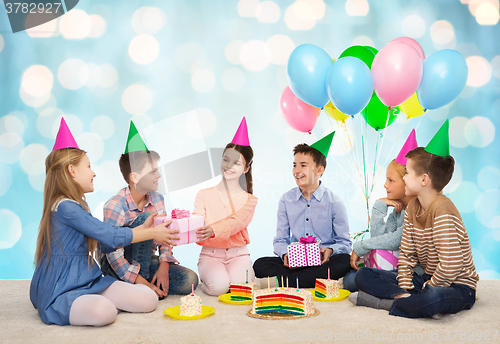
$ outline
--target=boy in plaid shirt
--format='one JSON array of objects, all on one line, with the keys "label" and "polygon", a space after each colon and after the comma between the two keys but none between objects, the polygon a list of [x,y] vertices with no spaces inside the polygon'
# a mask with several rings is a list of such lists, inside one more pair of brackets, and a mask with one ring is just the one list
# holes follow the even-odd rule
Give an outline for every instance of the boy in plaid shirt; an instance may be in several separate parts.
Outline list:
[{"label": "boy in plaid shirt", "polygon": [[[148,150],[131,121],[129,136],[126,150],[119,160],[120,170],[128,186],[122,189],[104,205],[104,221],[114,226],[122,226],[135,227],[140,225],[153,213],[160,215],[165,214],[164,197],[157,192],[160,175],[158,171],[158,162],[160,158],[157,152]],[[101,269],[105,275],[109,275],[126,282],[146,285],[156,292],[159,298],[163,298],[170,294],[187,294],[191,292],[192,283],[197,287],[198,277],[195,272],[178,264],[172,253],[172,245],[157,246],[152,239],[120,248],[101,257]],[[159,257],[155,254],[159,248]],[[175,238],[174,230],[171,238]]]}]

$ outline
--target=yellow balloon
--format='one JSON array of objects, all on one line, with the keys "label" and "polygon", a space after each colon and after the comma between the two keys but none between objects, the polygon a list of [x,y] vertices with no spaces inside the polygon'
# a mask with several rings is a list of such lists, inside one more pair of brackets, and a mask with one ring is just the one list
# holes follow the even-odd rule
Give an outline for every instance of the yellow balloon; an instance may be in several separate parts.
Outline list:
[{"label": "yellow balloon", "polygon": [[417,95],[416,91],[410,98],[400,105],[399,106],[401,110],[408,118],[412,117],[416,117],[420,116],[424,114],[425,110],[420,104]]},{"label": "yellow balloon", "polygon": [[324,106],[324,109],[328,115],[330,117],[338,121],[343,121],[351,116],[347,115],[346,115],[338,110],[330,101],[328,104]]}]

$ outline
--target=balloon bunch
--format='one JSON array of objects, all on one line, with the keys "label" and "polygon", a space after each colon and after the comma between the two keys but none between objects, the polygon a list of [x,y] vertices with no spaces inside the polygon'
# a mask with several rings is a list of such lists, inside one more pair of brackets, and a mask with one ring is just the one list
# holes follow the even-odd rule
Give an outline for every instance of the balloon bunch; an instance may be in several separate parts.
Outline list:
[{"label": "balloon bunch", "polygon": [[[333,59],[320,47],[310,44],[304,44],[295,48],[290,55],[287,66],[288,87],[283,90],[280,100],[280,108],[287,123],[293,128],[302,132],[310,132],[315,126],[322,109],[333,119],[342,124],[345,130],[345,121],[350,118],[351,122],[360,112],[364,123],[378,132],[372,184],[369,188],[366,172],[366,165],[363,170],[353,159],[351,165],[365,182],[361,187],[367,199],[367,204],[376,179],[375,174],[378,159],[382,150],[378,140],[382,137],[382,146],[386,128],[392,124],[400,113],[406,114],[407,119],[421,116],[428,110],[432,110],[447,105],[459,95],[465,86],[468,75],[468,68],[464,57],[457,51],[448,49],[440,50],[426,58],[423,50],[418,42],[408,37],[399,37],[390,42],[379,51],[372,47],[355,45],[344,50],[337,60]],[[363,148],[362,160],[366,163],[365,154],[367,140],[362,136]],[[348,149],[354,149],[350,139]]]}]

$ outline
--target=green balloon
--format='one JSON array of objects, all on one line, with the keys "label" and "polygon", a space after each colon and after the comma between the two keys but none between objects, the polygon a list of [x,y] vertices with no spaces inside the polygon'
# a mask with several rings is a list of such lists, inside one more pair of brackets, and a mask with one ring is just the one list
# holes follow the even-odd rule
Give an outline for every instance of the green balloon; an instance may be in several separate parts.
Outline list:
[{"label": "green balloon", "polygon": [[368,50],[372,51],[372,52],[375,56],[378,52],[378,50],[376,48],[369,46],[365,46],[365,48],[370,49]]},{"label": "green balloon", "polygon": [[[369,125],[377,131],[385,128],[389,111],[388,107],[382,103],[374,91],[369,103],[367,105],[362,111],[361,113],[363,117]],[[395,120],[400,112],[399,107],[392,107],[390,111],[388,125],[392,124]]]},{"label": "green balloon", "polygon": [[375,54],[369,49],[363,46],[355,45],[357,46],[352,46],[343,51],[339,58],[340,59],[347,56],[355,57],[361,60],[371,69],[371,67],[374,57],[375,59]]}]

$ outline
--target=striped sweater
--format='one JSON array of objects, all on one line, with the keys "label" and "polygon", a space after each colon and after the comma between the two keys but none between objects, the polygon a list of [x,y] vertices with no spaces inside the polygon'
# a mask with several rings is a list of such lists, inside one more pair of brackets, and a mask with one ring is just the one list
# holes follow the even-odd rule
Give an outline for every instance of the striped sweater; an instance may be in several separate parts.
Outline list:
[{"label": "striped sweater", "polygon": [[442,195],[438,195],[428,210],[419,215],[421,211],[421,205],[417,197],[408,204],[405,216],[405,221],[400,250],[398,266],[398,283],[400,287],[408,290],[414,288],[412,281],[415,265],[419,262],[423,266],[425,273],[432,276],[428,284],[433,287],[449,287],[452,283],[466,285],[475,289],[479,278],[474,265],[469,238],[459,212],[450,199]]}]

